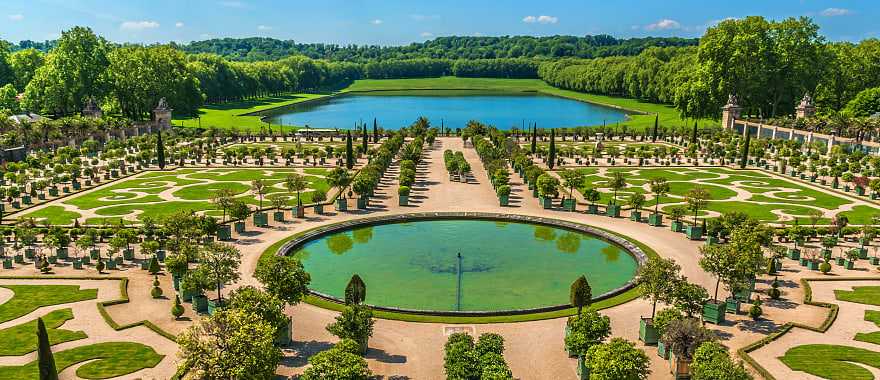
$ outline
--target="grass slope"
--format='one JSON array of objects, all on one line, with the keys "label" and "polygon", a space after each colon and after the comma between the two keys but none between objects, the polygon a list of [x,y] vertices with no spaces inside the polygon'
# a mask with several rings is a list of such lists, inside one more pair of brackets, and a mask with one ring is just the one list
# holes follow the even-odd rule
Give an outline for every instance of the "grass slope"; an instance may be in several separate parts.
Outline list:
[{"label": "grass slope", "polygon": [[[88,379],[106,379],[126,375],[142,369],[155,367],[164,357],[155,352],[153,348],[139,343],[127,342],[105,342],[74,348],[54,353],[54,360],[59,373],[69,366],[88,361],[76,370],[77,377]],[[36,360],[22,366],[12,366],[0,367],[0,378],[25,380],[30,379],[39,379],[38,361]]]},{"label": "grass slope", "polygon": [[14,295],[10,300],[0,305],[0,323],[8,321],[28,314],[41,307],[76,302],[93,299],[97,298],[97,289],[82,289],[77,285],[0,285],[0,287],[6,288],[13,291]]},{"label": "grass slope", "polygon": [[[0,330],[0,356],[20,356],[33,352],[37,350],[37,338],[35,333],[37,324],[37,319],[12,327]],[[74,318],[72,310],[68,308],[50,312],[42,317],[47,330],[50,345],[54,345],[66,342],[88,338],[87,335],[81,331],[74,331],[57,329],[67,321]]]},{"label": "grass slope", "polygon": [[235,129],[255,131],[268,127],[267,123],[263,122],[259,116],[246,114],[289,105],[320,98],[327,96],[326,94],[290,94],[228,103],[207,105],[199,110],[200,121],[196,118],[189,117],[185,118],[176,118],[172,120],[173,125],[188,127],[201,127],[206,129],[212,127],[223,129]]}]

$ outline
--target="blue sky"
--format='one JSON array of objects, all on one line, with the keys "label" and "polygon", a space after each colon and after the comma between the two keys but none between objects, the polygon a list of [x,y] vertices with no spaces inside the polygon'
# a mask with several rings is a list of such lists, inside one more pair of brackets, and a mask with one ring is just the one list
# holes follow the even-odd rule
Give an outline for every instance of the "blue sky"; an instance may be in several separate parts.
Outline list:
[{"label": "blue sky", "polygon": [[220,37],[265,36],[302,42],[318,42],[397,45],[448,35],[567,35],[610,34],[617,37],[660,36],[698,37],[710,26],[719,20],[755,15],[776,19],[792,16],[810,16],[821,26],[821,33],[831,40],[858,40],[880,36],[880,0],[827,1],[821,0],[743,0],[733,1],[679,0],[567,0],[563,1],[485,0],[398,1],[342,0],[295,1],[265,0],[1,0],[0,5],[0,39],[16,42],[23,39],[41,40],[58,38],[61,31],[77,25],[88,26],[111,41],[148,43],[173,41],[184,42]]}]

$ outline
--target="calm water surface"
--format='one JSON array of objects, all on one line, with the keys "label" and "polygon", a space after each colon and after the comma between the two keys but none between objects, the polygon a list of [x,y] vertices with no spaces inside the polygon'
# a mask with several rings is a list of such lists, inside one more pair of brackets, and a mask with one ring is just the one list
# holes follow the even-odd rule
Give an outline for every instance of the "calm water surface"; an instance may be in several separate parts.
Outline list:
[{"label": "calm water surface", "polygon": [[434,126],[439,127],[442,119],[445,126],[451,128],[463,128],[469,120],[477,120],[505,130],[535,121],[541,128],[553,128],[608,124],[625,120],[625,113],[620,110],[562,98],[537,94],[514,95],[508,94],[452,96],[418,95],[348,95],[335,97],[328,100],[296,105],[275,112],[266,120],[274,124],[309,126],[315,128],[333,128],[348,129],[361,120],[371,126],[374,117],[383,128],[395,130],[408,125],[421,115],[429,118]]},{"label": "calm water surface", "polygon": [[[521,309],[566,304],[571,283],[580,275],[587,275],[595,297],[621,286],[633,277],[638,264],[632,256],[617,246],[592,236],[557,228],[521,223],[463,220],[441,220],[381,225],[332,234],[305,244],[297,253],[312,276],[311,289],[344,299],[344,289],[352,274],[360,274],[367,286],[367,304],[425,310],[455,310],[478,311]],[[459,285],[457,253],[461,253],[461,292]]]}]

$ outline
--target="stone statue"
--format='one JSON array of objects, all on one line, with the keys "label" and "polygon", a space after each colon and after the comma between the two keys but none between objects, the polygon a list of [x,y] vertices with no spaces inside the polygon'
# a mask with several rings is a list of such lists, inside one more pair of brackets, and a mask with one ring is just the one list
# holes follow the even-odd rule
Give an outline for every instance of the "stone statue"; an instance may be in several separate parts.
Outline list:
[{"label": "stone statue", "polygon": [[728,106],[737,106],[738,104],[738,100],[737,96],[731,93],[729,96],[727,103]]},{"label": "stone statue", "polygon": [[167,110],[168,108],[167,102],[165,97],[161,97],[163,98],[160,98],[158,105],[156,108],[158,110]]},{"label": "stone statue", "polygon": [[802,99],[799,105],[802,107],[811,107],[813,106],[813,102],[812,98],[807,91]]}]

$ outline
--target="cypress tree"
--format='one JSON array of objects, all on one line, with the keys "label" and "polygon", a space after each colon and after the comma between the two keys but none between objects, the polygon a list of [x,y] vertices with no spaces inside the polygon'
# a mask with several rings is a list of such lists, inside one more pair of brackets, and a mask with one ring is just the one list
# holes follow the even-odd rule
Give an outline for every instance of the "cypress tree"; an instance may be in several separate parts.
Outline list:
[{"label": "cypress tree", "polygon": [[698,126],[697,121],[695,121],[694,126],[692,132],[691,140],[691,144],[697,144],[697,142]]},{"label": "cypress tree", "polygon": [[555,165],[556,154],[555,135],[555,129],[551,129],[550,138],[549,150],[548,161],[548,168],[553,169]]},{"label": "cypress tree", "polygon": [[351,131],[349,130],[347,131],[346,146],[346,165],[347,169],[352,169],[354,165],[354,158],[353,153],[352,138]]},{"label": "cypress tree", "polygon": [[350,305],[354,305],[359,304],[365,301],[366,293],[366,286],[362,279],[356,274],[354,274],[348,283],[345,290],[345,300],[346,304]]},{"label": "cypress tree", "polygon": [[747,166],[749,150],[750,145],[751,135],[748,130],[748,126],[745,126],[746,135],[741,156],[740,168],[743,169]]},{"label": "cypress tree", "polygon": [[536,131],[536,125],[535,123],[532,127],[531,145],[531,149],[530,149],[532,154],[536,153],[537,136]]},{"label": "cypress tree", "polygon": [[373,141],[374,143],[378,143],[379,141],[379,136],[377,122],[376,118],[374,118],[373,123]]},{"label": "cypress tree", "polygon": [[653,129],[652,138],[652,142],[656,142],[658,130],[658,122],[659,116],[657,115],[655,115],[655,121]]},{"label": "cypress tree", "polygon": [[160,170],[164,170],[165,164],[165,152],[164,145],[162,139],[161,129],[157,131],[157,159]]},{"label": "cypress tree", "polygon": [[369,142],[367,129],[366,124],[363,124],[362,135],[362,144],[363,152],[366,153],[368,149],[368,146]]},{"label": "cypress tree", "polygon": [[47,332],[42,318],[38,318],[37,328],[38,350],[38,358],[39,380],[58,380],[58,375]]},{"label": "cypress tree", "polygon": [[589,305],[592,300],[592,290],[585,276],[582,275],[571,284],[570,291],[570,304],[574,307],[578,307],[578,315],[580,315],[583,307]]}]

